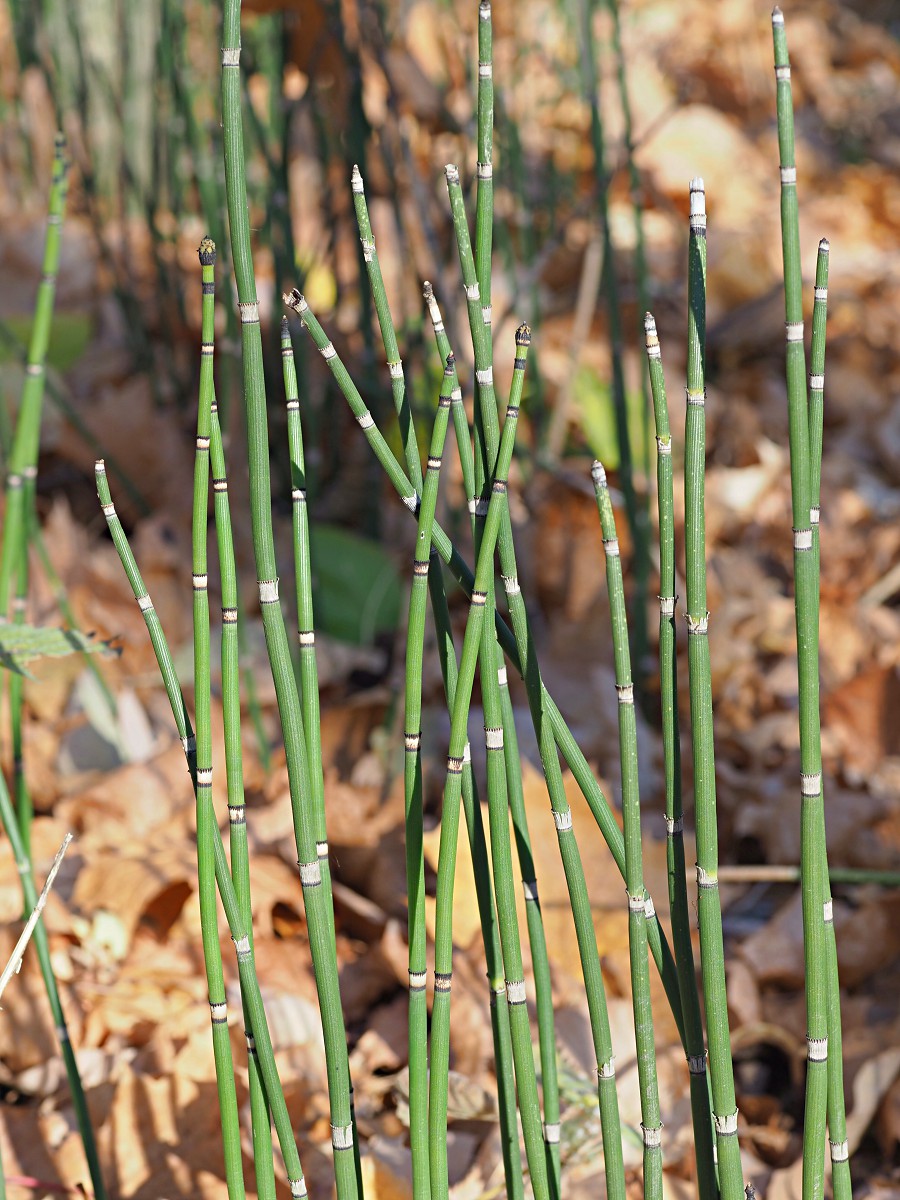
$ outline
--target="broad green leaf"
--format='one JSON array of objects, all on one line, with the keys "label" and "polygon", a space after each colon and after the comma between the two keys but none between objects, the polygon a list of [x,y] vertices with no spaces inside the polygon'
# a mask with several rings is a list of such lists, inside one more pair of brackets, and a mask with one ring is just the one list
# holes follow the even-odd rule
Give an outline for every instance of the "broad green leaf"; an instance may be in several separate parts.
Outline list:
[{"label": "broad green leaf", "polygon": [[371,645],[379,633],[394,631],[400,618],[402,591],[399,576],[391,560],[378,544],[337,526],[313,524],[310,531],[310,543],[316,624],[325,633],[340,640],[360,645]]},{"label": "broad green leaf", "polygon": [[96,639],[92,635],[73,630],[30,626],[26,624],[0,623],[0,666],[19,674],[27,675],[24,664],[40,658],[60,657],[76,653],[93,654],[110,654],[119,652],[109,642]]}]

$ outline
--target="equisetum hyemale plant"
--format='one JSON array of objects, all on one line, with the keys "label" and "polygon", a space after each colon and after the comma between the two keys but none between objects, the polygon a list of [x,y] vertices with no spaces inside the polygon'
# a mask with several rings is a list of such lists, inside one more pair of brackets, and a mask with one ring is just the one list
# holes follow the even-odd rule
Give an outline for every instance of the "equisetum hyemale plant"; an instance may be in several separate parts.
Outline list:
[{"label": "equisetum hyemale plant", "polygon": [[[569,766],[625,884],[646,1197],[662,1198],[666,1103],[657,1079],[650,959],[656,964],[684,1049],[690,1092],[698,1194],[702,1200],[742,1200],[745,1188],[725,988],[705,535],[706,391],[706,211],[703,181],[691,180],[689,191],[686,417],[684,440],[686,618],[697,853],[695,896],[686,883],[676,644],[674,448],[656,322],[648,312],[644,326],[656,435],[659,544],[659,658],[672,951],[645,885],[633,658],[626,615],[626,569],[616,532],[615,491],[600,463],[592,471],[606,565],[619,722],[622,827],[545,684],[520,577],[508,494],[531,336],[521,324],[502,423],[495,385],[491,296],[494,89],[491,4],[478,4],[477,155],[474,234],[470,228],[463,171],[448,164],[445,181],[465,300],[474,380],[471,428],[460,379],[466,374],[447,337],[435,287],[423,285],[442,370],[424,472],[397,338],[360,170],[349,179],[367,278],[383,344],[401,454],[398,458],[325,329],[299,289],[284,297],[322,357],[389,482],[416,522],[405,646],[404,777],[408,951],[409,1139],[414,1200],[447,1200],[456,863],[461,811],[465,818],[486,961],[505,1187],[511,1200],[525,1197],[525,1168],[534,1200],[559,1200],[566,1192],[551,973],[524,797],[509,671],[520,676],[540,759],[558,846],[575,930],[592,1037],[607,1195],[625,1200],[626,1174],[612,1032],[592,910],[561,764]],[[195,790],[200,911],[229,1197],[244,1195],[243,1155],[217,923],[218,894],[236,947],[247,1048],[253,1166],[259,1196],[275,1196],[272,1124],[293,1196],[307,1192],[269,1035],[254,959],[242,771],[238,593],[224,450],[214,387],[215,246],[206,238],[201,245],[203,320],[193,506],[194,688],[192,725],[162,629],[114,508],[103,463],[96,464],[97,488],[113,539],[147,624]],[[224,0],[222,102],[229,225],[241,330],[252,533],[259,601],[284,743],[296,850],[324,1038],[335,1182],[339,1200],[362,1200],[363,1182],[339,983],[323,777],[301,389],[287,317],[281,323],[299,657],[294,674],[276,567],[265,378],[244,169],[239,0]],[[783,20],[773,16],[778,87],[801,729],[802,879],[808,1001],[809,1062],[804,1140],[804,1198],[822,1196],[827,1120],[836,1196],[849,1198],[836,957],[825,851],[818,707],[818,536],[828,243],[818,248],[810,379],[805,374],[790,84]],[[450,726],[443,782],[430,1011],[423,798],[428,762],[422,751],[423,671],[431,607]],[[212,799],[210,575],[206,552],[211,477],[222,597],[222,677],[230,859],[226,855]],[[474,572],[436,519],[450,417],[470,515]],[[639,560],[631,574],[638,608],[644,591],[646,519],[635,491],[619,359],[614,387],[622,445],[619,481]],[[467,735],[477,679],[482,712],[488,837]],[[535,1003],[533,1023],[514,883],[516,868],[522,878]],[[583,49],[598,162],[603,150],[588,30]],[[459,585],[469,600],[461,643],[449,614],[447,579]],[[694,904],[699,925],[701,1004],[690,931]],[[606,262],[610,321],[620,319],[610,261]]]}]

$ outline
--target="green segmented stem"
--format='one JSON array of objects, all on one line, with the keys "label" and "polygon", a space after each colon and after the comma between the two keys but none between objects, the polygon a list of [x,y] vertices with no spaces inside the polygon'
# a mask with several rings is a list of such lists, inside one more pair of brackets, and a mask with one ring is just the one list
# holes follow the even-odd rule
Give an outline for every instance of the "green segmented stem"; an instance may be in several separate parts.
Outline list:
[{"label": "green segmented stem", "polygon": [[[505,996],[502,957],[491,872],[482,818],[470,762],[463,765],[462,799],[473,862],[477,898],[486,958],[490,997],[492,1030],[497,1074],[501,1143],[507,1192],[511,1200],[519,1200],[524,1191],[521,1164],[509,1013],[508,1005],[499,1003],[498,997]],[[464,488],[474,536],[476,499],[472,442],[453,357],[431,282],[425,281],[423,291],[438,348],[445,361],[453,360],[452,375],[451,408]],[[429,583],[448,707],[452,713],[458,671],[451,624],[439,559],[432,547],[430,559]],[[548,967],[546,973],[548,988],[539,994],[539,1016],[544,1009],[552,1015]],[[514,726],[509,741],[515,742]],[[505,734],[510,728],[504,719]],[[535,977],[542,973],[537,965]],[[555,1081],[555,1054],[553,1066]]]},{"label": "green segmented stem", "polygon": [[706,588],[705,534],[705,357],[706,300],[706,223],[705,194],[702,178],[690,183],[689,295],[686,426],[685,439],[685,525],[689,682],[696,813],[698,904],[702,976],[707,1024],[720,1191],[724,1200],[742,1200],[743,1187],[725,982],[724,951],[718,878],[718,844],[712,699]]},{"label": "green segmented stem", "polygon": [[[475,522],[473,528],[476,550],[479,545],[493,463],[496,459],[499,435],[493,376],[492,346],[476,259],[473,254],[458,169],[450,163],[445,172],[462,276],[467,302],[467,312],[474,353],[478,402],[475,414],[475,443],[474,482],[471,505]],[[532,952],[537,964],[539,1013],[538,1028],[542,1067],[546,1083],[544,1091],[544,1138],[553,1195],[559,1194],[559,1108],[554,1024],[541,912],[536,905],[525,906],[532,909],[528,923]],[[518,928],[512,921],[504,934],[504,899],[500,894],[500,880],[512,875],[507,812],[511,802],[515,807],[517,825],[528,837],[524,803],[518,804],[522,789],[519,757],[505,750],[501,772],[499,756],[488,755],[488,796],[492,835],[492,852],[501,924],[501,937],[506,962],[506,940],[514,937],[518,944]],[[504,664],[494,628],[495,603],[492,577],[486,602],[493,621],[485,626],[481,665],[482,694],[486,728],[503,730],[503,748],[508,736],[512,747],[517,742],[511,705],[504,708],[498,673]],[[517,335],[517,352],[512,385],[520,390],[524,379],[525,355],[521,348],[530,346],[530,333],[524,325]],[[510,526],[508,508],[504,505],[500,538],[504,539]],[[533,866],[526,871],[520,858],[523,881],[535,884]],[[484,270],[489,279],[489,262]],[[493,781],[495,796],[490,795]]]},{"label": "green segmented stem", "polygon": [[812,484],[810,415],[805,364],[799,226],[790,66],[783,14],[777,7],[772,13],[781,189],[781,217],[786,329],[786,360],[793,529],[796,627],[798,664],[801,791],[801,891],[803,918],[808,1051],[804,1122],[802,1194],[805,1200],[818,1200],[824,1194],[824,1167],[828,1094],[828,956],[824,910],[827,870],[820,734],[818,651],[818,563],[811,524]]},{"label": "green segmented stem", "polygon": [[202,942],[212,1029],[212,1037],[228,1193],[231,1199],[244,1196],[240,1134],[217,913],[213,826],[216,822],[212,799],[210,630],[208,593],[207,536],[211,399],[213,390],[214,284],[215,245],[205,238],[199,249],[203,280],[202,327],[202,351],[194,475],[192,534],[192,560],[196,757],[196,805],[198,884]]},{"label": "green segmented stem", "polygon": [[492,319],[491,296],[491,266],[493,231],[493,143],[494,108],[492,16],[490,0],[480,0],[478,12],[478,73],[477,106],[478,146],[475,250],[476,273],[480,288],[481,315],[484,323],[489,329]]},{"label": "green segmented stem", "polygon": [[447,430],[455,370],[452,355],[447,360],[431,438],[416,537],[407,631],[404,741],[405,745],[405,835],[408,908],[409,1016],[408,1022],[410,1139],[413,1171],[413,1195],[427,1199],[430,1192],[428,1121],[428,1065],[427,1044],[428,1022],[426,987],[425,867],[424,863],[421,740],[422,672],[431,546],[431,528],[435,512],[443,450]]},{"label": "green segmented stem", "polygon": [[[243,920],[240,901],[229,868],[217,823],[213,822],[215,876],[232,939],[235,943],[241,991],[250,1017],[250,1029],[259,1062],[265,1093],[270,1107],[294,1200],[302,1200],[307,1190],[278,1072],[261,996],[249,931]],[[166,637],[113,504],[103,459],[95,463],[95,477],[99,499],[115,547],[147,626],[158,667],[169,701],[178,735],[184,748],[193,785],[196,792],[197,758],[196,742]]]},{"label": "green segmented stem", "polygon": [[[487,594],[493,575],[493,559],[519,411],[510,399],[497,461],[466,628],[454,701],[442,815],[437,888],[435,950],[435,995],[432,1016],[431,1070],[429,1096],[429,1136],[432,1198],[448,1196],[446,1148],[447,1093],[449,1049],[450,986],[452,975],[452,911],[462,775],[466,752],[468,711],[485,620]],[[515,962],[506,938],[509,914],[504,912],[504,896],[494,870],[516,1075],[529,1166],[536,1198],[548,1200],[546,1168],[540,1130],[540,1117],[527,1013],[524,1006],[524,988],[521,961]]]},{"label": "green segmented stem", "polygon": [[422,489],[422,475],[414,425],[405,391],[405,383],[402,363],[366,202],[364,184],[358,166],[354,165],[351,180],[351,187],[364,260],[381,332],[391,383],[394,406],[399,418],[405,459],[410,476],[418,491]]},{"label": "green segmented stem", "polygon": [[[28,546],[35,500],[37,466],[46,371],[46,358],[52,324],[61,246],[62,223],[67,192],[67,169],[64,137],[59,133],[56,138],[42,266],[25,368],[25,375],[15,432],[8,460],[0,569],[0,618],[23,623],[29,576]],[[26,852],[30,856],[32,803],[24,772],[22,737],[24,678],[15,674],[10,677],[10,716],[13,765],[13,785],[17,816]]]},{"label": "green segmented stem", "polygon": [[622,782],[622,807],[626,861],[626,885],[629,915],[629,943],[633,1010],[642,1118],[644,1196],[651,1200],[662,1200],[662,1133],[650,988],[646,916],[651,903],[644,885],[643,874],[636,720],[621,560],[613,508],[602,463],[594,462],[592,473],[602,530],[614,652]]},{"label": "green segmented stem", "polygon": [[338,977],[330,897],[325,889],[316,848],[315,805],[313,801],[302,712],[292,667],[285,624],[279,601],[272,518],[268,436],[261,333],[252,259],[243,146],[240,74],[240,0],[224,0],[222,67],[222,104],[227,199],[233,261],[242,329],[243,385],[247,424],[252,534],[264,630],[285,746],[295,839],[325,1044],[335,1175],[339,1200],[358,1200],[359,1184],[353,1148],[356,1140],[351,1109],[348,1053]]},{"label": "green segmented stem", "polygon": [[660,345],[655,319],[647,312],[644,323],[648,369],[653,400],[657,445],[657,480],[660,550],[660,596],[659,652],[666,809],[668,885],[674,949],[685,1029],[699,1194],[702,1200],[716,1200],[718,1189],[715,1166],[710,1099],[703,1028],[693,952],[685,865],[675,617],[675,556],[672,442]]},{"label": "green segmented stem", "polygon": [[[624,843],[622,834],[607,800],[586,759],[553,699],[540,679],[541,704],[560,752],[571,770],[620,872],[624,875]],[[388,445],[339,356],[329,356],[328,362],[337,383],[376,457],[405,506],[412,514],[418,510],[419,497]],[[658,921],[655,917],[648,929],[650,948],[661,977],[680,1036],[685,1040],[675,961]],[[432,544],[466,595],[471,596],[474,585],[474,577],[469,566],[436,520],[433,527]],[[297,312],[318,347],[331,347],[327,337],[301,294],[295,289],[284,297],[285,303]],[[495,612],[495,626],[499,643],[514,668],[522,675],[522,662],[513,632],[499,614]]]},{"label": "green segmented stem", "polygon": [[[505,1001],[505,985],[502,955],[490,864],[481,809],[469,756],[465,753],[462,772],[462,802],[473,863],[476,894],[484,944],[490,1000],[491,1020],[498,1088],[499,1122],[506,1188],[509,1200],[520,1200],[525,1193],[518,1130],[518,1120],[509,1009]],[[438,649],[445,686],[448,710],[452,713],[455,700],[458,669],[449,611],[438,556],[432,547],[429,586],[438,638]]]},{"label": "green segmented stem", "polygon": [[646,500],[638,497],[635,485],[633,453],[628,422],[620,301],[610,223],[608,198],[609,180],[605,164],[604,132],[600,105],[596,47],[593,28],[594,0],[579,0],[581,27],[580,66],[583,91],[590,110],[591,134],[597,190],[597,208],[603,247],[602,285],[607,314],[612,368],[612,396],[620,461],[619,466],[620,481],[624,497],[627,519],[633,542],[633,563],[636,587],[633,608],[635,659],[639,685],[647,646],[646,598],[649,567]]},{"label": "green segmented stem", "polygon": [[[849,1200],[852,1191],[847,1136],[843,1077],[842,1036],[838,966],[832,906],[831,878],[826,859],[823,885],[827,976],[828,1082],[827,1116],[832,1167],[832,1186],[836,1200]],[[820,550],[820,505],[828,274],[830,245],[823,237],[818,247],[814,297],[809,381],[809,406],[811,469],[810,520],[812,531],[817,580],[819,576]],[[820,837],[825,845],[824,812],[823,805]],[[818,624],[819,586],[816,591],[816,619]]]},{"label": "green segmented stem", "polygon": [[[241,733],[240,673],[238,627],[238,589],[225,458],[215,390],[210,378],[210,467],[213,484],[214,511],[220,572],[222,606],[221,673],[231,872],[244,928],[253,948],[252,917]],[[247,1000],[241,995],[246,1038],[254,1168],[259,1200],[274,1200],[275,1185],[270,1116],[254,1039],[251,1030]],[[203,336],[203,355],[212,358],[214,322],[210,320],[210,341],[206,342],[207,330]],[[214,298],[212,287],[204,295],[204,318],[207,296]]]},{"label": "green segmented stem", "polygon": [[[476,501],[474,467],[474,460],[471,436],[458,379],[456,379],[451,396],[451,409],[465,493],[469,507],[473,531],[475,526],[475,505]],[[452,353],[449,340],[446,334],[443,319],[431,283],[426,280],[423,286],[423,295],[428,309],[439,354],[443,363]]]}]

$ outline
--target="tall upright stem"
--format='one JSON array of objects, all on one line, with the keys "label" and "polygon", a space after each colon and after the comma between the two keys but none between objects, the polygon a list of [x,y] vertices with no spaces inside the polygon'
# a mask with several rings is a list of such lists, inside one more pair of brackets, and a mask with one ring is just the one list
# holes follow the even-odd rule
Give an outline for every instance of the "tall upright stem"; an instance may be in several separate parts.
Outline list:
[{"label": "tall upright stem", "polygon": [[724,950],[718,878],[718,840],[712,695],[706,584],[705,503],[705,408],[706,242],[707,226],[703,180],[691,180],[690,205],[688,346],[685,451],[685,524],[689,682],[696,816],[698,905],[702,975],[709,1042],[710,1064],[720,1188],[723,1200],[742,1200],[743,1186],[725,981]]},{"label": "tall upright stem", "polygon": [[803,1141],[803,1200],[819,1200],[824,1191],[824,1167],[828,1089],[828,971],[824,911],[827,868],[821,762],[818,656],[818,558],[815,552],[811,515],[812,496],[811,437],[805,361],[799,226],[790,68],[783,15],[777,7],[772,15],[777,101],[786,333],[786,351],[795,587],[795,619],[798,653],[801,825],[801,888],[803,919],[807,1025],[807,1075]]}]

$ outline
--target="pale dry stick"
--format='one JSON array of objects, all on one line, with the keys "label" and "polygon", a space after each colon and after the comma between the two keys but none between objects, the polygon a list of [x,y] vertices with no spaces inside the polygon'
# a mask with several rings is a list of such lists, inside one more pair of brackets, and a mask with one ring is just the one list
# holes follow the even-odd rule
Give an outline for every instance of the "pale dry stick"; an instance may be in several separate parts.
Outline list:
[{"label": "pale dry stick", "polygon": [[17,974],[21,968],[25,949],[32,935],[46,903],[55,878],[67,849],[74,836],[67,832],[50,868],[42,890],[34,907],[13,950],[9,960],[0,977],[0,998],[13,975]]},{"label": "pale dry stick", "polygon": [[790,64],[783,15],[777,6],[772,13],[781,195],[781,222],[785,309],[786,360],[795,588],[795,619],[798,661],[801,824],[801,876],[807,1027],[807,1068],[803,1134],[802,1194],[805,1200],[819,1200],[823,1194],[828,1093],[828,963],[826,925],[823,919],[827,873],[819,701],[818,565],[811,518],[812,500],[811,435],[805,359],[799,221]]},{"label": "pale dry stick", "polygon": [[685,1052],[690,1075],[691,1103],[700,1200],[714,1200],[718,1193],[715,1164],[709,1084],[705,1046],[691,934],[691,918],[685,874],[684,831],[675,618],[675,552],[672,441],[659,337],[653,315],[646,313],[644,327],[657,441],[657,481],[660,555],[660,606],[659,641],[660,689],[666,798],[667,861],[672,934],[686,1036]]}]

